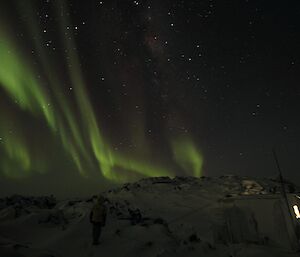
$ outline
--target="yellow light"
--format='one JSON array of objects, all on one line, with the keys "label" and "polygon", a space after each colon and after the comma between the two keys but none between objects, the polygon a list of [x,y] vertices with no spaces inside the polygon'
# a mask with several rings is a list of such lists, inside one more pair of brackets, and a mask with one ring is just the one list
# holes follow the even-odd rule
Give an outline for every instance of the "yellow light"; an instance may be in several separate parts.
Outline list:
[{"label": "yellow light", "polygon": [[293,206],[294,212],[295,214],[297,219],[299,219],[300,218],[300,214],[299,209],[297,205],[295,205]]}]

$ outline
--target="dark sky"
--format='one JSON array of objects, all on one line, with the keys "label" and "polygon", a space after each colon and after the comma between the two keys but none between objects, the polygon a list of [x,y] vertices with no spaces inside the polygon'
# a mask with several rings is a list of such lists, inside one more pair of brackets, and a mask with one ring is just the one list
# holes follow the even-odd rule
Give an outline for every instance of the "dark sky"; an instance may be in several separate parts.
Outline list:
[{"label": "dark sky", "polygon": [[0,6],[0,195],[16,192],[43,193],[86,193],[143,177],[184,175],[199,176],[216,176],[224,174],[275,177],[277,172],[271,149],[276,148],[285,176],[300,184],[300,165],[298,159],[300,148],[300,88],[300,59],[300,2],[296,0],[283,1],[243,0],[181,0],[128,1],[124,0],[85,1],[31,1],[3,0]]}]

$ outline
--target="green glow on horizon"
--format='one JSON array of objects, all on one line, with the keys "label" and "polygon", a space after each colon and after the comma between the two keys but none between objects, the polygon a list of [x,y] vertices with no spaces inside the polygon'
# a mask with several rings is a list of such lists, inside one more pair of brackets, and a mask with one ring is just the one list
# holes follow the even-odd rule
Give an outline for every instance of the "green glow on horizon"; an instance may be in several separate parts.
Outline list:
[{"label": "green glow on horizon", "polygon": [[28,25],[29,31],[32,37],[35,48],[39,55],[40,59],[46,78],[51,86],[59,111],[56,111],[56,118],[57,128],[55,132],[60,139],[63,145],[65,150],[69,153],[81,175],[85,177],[89,176],[85,170],[92,167],[92,162],[86,145],[84,144],[82,134],[79,127],[78,122],[76,122],[75,114],[72,110],[69,99],[63,93],[61,87],[61,81],[58,76],[58,71],[55,69],[56,65],[50,56],[46,54],[42,46],[43,42],[41,35],[37,26],[37,22],[33,19],[34,15],[33,8],[29,3],[20,3],[20,9],[27,13],[28,17]]},{"label": "green glow on horizon", "polygon": [[64,39],[64,43],[68,52],[68,56],[72,64],[69,68],[69,72],[72,83],[78,104],[82,115],[83,123],[86,124],[90,142],[94,155],[98,161],[99,167],[104,177],[111,180],[118,181],[122,175],[113,171],[119,168],[146,176],[172,175],[172,173],[161,168],[141,162],[132,158],[127,158],[123,155],[117,154],[112,150],[108,143],[106,143],[104,137],[101,132],[95,115],[87,94],[84,79],[80,68],[80,64],[76,50],[72,35],[64,33],[63,28],[71,25],[64,15],[61,20],[61,32]]},{"label": "green glow on horizon", "polygon": [[[15,135],[13,136],[8,136],[6,137],[7,139],[4,147],[7,154],[6,158],[7,159],[1,163],[3,164],[1,164],[6,176],[14,178],[20,178],[24,177],[29,176],[32,165],[31,159],[28,150],[25,145],[21,138],[19,138]],[[22,169],[22,172],[18,173],[16,172],[16,168],[18,169]]]},{"label": "green glow on horizon", "polygon": [[23,132],[19,122],[14,115],[5,113],[0,109],[0,134],[5,142],[1,140],[0,149],[0,158],[1,156],[0,169],[4,174],[6,176],[10,178],[22,178],[30,176],[33,169],[41,173],[45,171],[44,166],[41,162],[41,159],[35,161],[29,148],[26,136]]},{"label": "green glow on horizon", "polygon": [[[36,21],[32,18],[28,20],[27,26],[32,39],[32,44],[38,54],[40,66],[38,72],[25,57],[17,43],[0,27],[0,88],[2,87],[10,98],[19,108],[47,125],[48,132],[68,155],[79,173],[84,177],[90,177],[90,170],[95,170],[101,173],[106,179],[117,182],[125,182],[132,177],[147,176],[174,176],[175,172],[164,165],[151,159],[151,150],[148,144],[145,132],[145,125],[142,119],[137,122],[139,126],[134,130],[130,131],[132,138],[137,144],[137,152],[129,154],[113,150],[112,144],[105,136],[101,128],[100,120],[98,120],[88,95],[86,84],[71,31],[66,34],[64,28],[71,25],[66,16],[58,10],[60,24],[61,40],[67,51],[70,65],[66,66],[68,74],[58,76],[57,66],[53,59],[46,53],[42,46],[43,41]],[[14,135],[8,133],[10,129],[3,125],[7,118],[0,116],[0,136],[6,139],[0,146],[0,151],[5,153],[6,161],[0,156],[1,167],[4,175],[13,178],[20,178],[31,175],[32,171],[45,172],[48,162],[41,156],[33,156],[31,144],[22,133],[22,128],[16,128]],[[172,140],[171,144],[175,162],[188,174],[192,172],[194,176],[200,176],[203,162],[203,158],[192,141],[188,138]],[[66,76],[71,82],[74,94],[75,104],[72,105],[70,101],[63,91],[62,81],[67,78],[59,76]],[[27,12],[29,17],[34,16],[31,8],[26,2],[26,8],[19,8]],[[37,148],[44,147],[43,142],[38,142]],[[42,79],[38,79],[38,74],[43,74]]]},{"label": "green glow on horizon", "polygon": [[178,137],[180,138],[173,139],[171,142],[173,153],[173,155],[174,159],[179,166],[188,174],[192,171],[194,176],[199,178],[202,174],[203,159],[202,155],[195,145],[192,140],[187,137]]},{"label": "green glow on horizon", "polygon": [[[1,59],[0,78],[0,84],[6,91],[18,104],[22,109],[31,111],[33,113],[41,113],[47,121],[52,128],[54,128],[54,119],[53,114],[47,106],[51,103],[47,95],[43,89],[39,84],[36,78],[35,74],[31,69],[29,64],[23,61],[24,59],[18,52],[11,41],[7,40],[8,37],[2,33],[0,33],[0,55]],[[2,30],[0,27],[0,31]]]}]

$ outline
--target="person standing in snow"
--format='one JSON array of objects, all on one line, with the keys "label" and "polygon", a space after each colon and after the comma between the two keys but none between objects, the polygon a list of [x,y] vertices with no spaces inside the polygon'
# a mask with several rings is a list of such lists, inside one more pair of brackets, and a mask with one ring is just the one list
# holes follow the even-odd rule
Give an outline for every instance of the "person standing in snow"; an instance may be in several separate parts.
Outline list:
[{"label": "person standing in snow", "polygon": [[99,240],[101,233],[102,227],[105,226],[107,210],[106,211],[105,201],[104,197],[100,195],[96,198],[96,202],[92,208],[91,212],[90,213],[90,222],[92,223],[93,227],[93,245],[97,245],[99,244]]}]

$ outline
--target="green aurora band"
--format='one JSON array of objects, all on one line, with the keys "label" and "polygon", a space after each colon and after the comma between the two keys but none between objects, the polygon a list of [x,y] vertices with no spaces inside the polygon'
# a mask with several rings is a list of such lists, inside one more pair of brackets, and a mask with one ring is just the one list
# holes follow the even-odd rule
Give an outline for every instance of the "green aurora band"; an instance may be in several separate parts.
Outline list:
[{"label": "green aurora band", "polygon": [[[71,24],[61,12],[62,4],[57,8],[57,14],[60,18],[60,28],[62,43],[67,51],[69,64],[67,67],[69,79],[74,89],[75,105],[69,101],[62,89],[60,76],[52,59],[43,49],[41,35],[35,21],[31,19],[27,26],[32,39],[32,43],[39,57],[38,61],[41,65],[38,69],[28,61],[22,50],[5,29],[0,19],[0,86],[18,109],[39,122],[46,124],[50,138],[55,138],[73,162],[74,166],[83,177],[90,177],[90,170],[96,170],[102,174],[105,179],[116,182],[124,182],[136,177],[155,176],[173,176],[177,173],[172,171],[164,165],[153,161],[150,157],[151,153],[147,145],[145,131],[137,128],[139,134],[145,150],[143,155],[131,153],[116,152],[101,130],[87,92],[86,87],[74,41],[70,31],[66,34],[63,29]],[[32,143],[26,134],[22,130],[22,124],[17,115],[6,114],[4,110],[0,110],[0,135],[2,139],[0,143],[0,172],[8,178],[22,178],[30,175],[34,172],[48,172],[49,161],[46,155],[39,155],[36,149],[43,148],[43,142]],[[203,157],[190,137],[174,137],[169,139],[173,155],[173,161],[188,174],[195,176],[201,176]],[[33,17],[33,8],[26,6],[29,17]],[[132,131],[132,136],[136,135],[137,131]],[[39,74],[43,74],[40,80]]]}]

